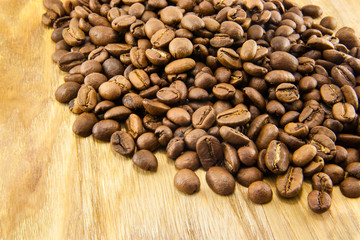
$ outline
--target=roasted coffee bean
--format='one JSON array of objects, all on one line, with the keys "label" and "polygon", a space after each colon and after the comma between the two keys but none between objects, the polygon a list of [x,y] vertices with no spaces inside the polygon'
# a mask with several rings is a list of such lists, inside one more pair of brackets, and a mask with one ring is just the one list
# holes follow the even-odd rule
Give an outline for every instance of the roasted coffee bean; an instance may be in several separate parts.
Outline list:
[{"label": "roasted coffee bean", "polygon": [[223,125],[232,127],[245,125],[245,124],[249,122],[251,118],[251,115],[248,109],[244,106],[240,106],[225,111],[217,115],[216,118],[217,123],[221,126],[223,126]]},{"label": "roasted coffee bean", "polygon": [[356,115],[356,112],[354,106],[349,103],[343,103],[339,102],[335,104],[334,104],[332,108],[332,113],[335,119],[340,121],[342,123],[347,123],[351,122],[355,119]]},{"label": "roasted coffee bean", "polygon": [[360,197],[360,180],[353,177],[348,177],[343,181],[342,181],[340,185],[340,189],[343,195],[350,198],[356,198]]},{"label": "roasted coffee bean", "polygon": [[266,151],[265,160],[266,167],[272,172],[276,174],[283,173],[287,171],[290,161],[290,154],[285,144],[281,142],[276,140],[272,140],[268,146]]},{"label": "roasted coffee bean", "polygon": [[250,139],[255,140],[263,127],[268,123],[270,122],[270,119],[268,114],[262,114],[257,117],[252,121],[248,130],[247,135]]},{"label": "roasted coffee bean", "polygon": [[94,138],[95,138],[102,141],[110,141],[111,135],[115,132],[119,130],[120,130],[120,125],[117,121],[113,120],[102,120],[98,122],[93,126],[92,131]]},{"label": "roasted coffee bean", "polygon": [[286,52],[278,51],[274,52],[270,55],[270,62],[272,69],[277,70],[284,70],[290,72],[294,72],[298,69],[299,63],[297,58],[296,58],[292,55]]},{"label": "roasted coffee bean", "polygon": [[85,61],[85,57],[82,53],[76,52],[69,52],[65,54],[64,54],[59,58],[58,63],[60,70],[67,72],[69,72],[72,68],[77,66],[81,64]]},{"label": "roasted coffee bean", "polygon": [[128,117],[132,112],[130,109],[124,106],[116,106],[106,111],[104,115],[104,119],[111,119],[119,121],[122,121],[128,118]]},{"label": "roasted coffee bean", "polygon": [[289,134],[298,138],[304,138],[308,135],[309,131],[308,126],[303,123],[290,122],[284,126],[284,131]]},{"label": "roasted coffee bean", "polygon": [[127,133],[123,131],[115,131],[111,136],[111,140],[110,140],[112,148],[117,152],[122,155],[127,156],[132,155],[135,149],[135,143],[132,137]]},{"label": "roasted coffee bean", "polygon": [[99,46],[100,45],[104,46],[110,43],[114,43],[118,41],[119,40],[119,36],[117,32],[112,29],[111,27],[101,26],[95,26],[90,29],[89,34],[92,43]]},{"label": "roasted coffee bean", "polygon": [[58,87],[55,93],[55,99],[60,102],[62,103],[66,103],[75,98],[76,98],[78,91],[79,90],[81,86],[79,83],[73,82],[66,82],[64,83]]},{"label": "roasted coffee bean", "polygon": [[360,179],[360,162],[353,162],[349,164],[348,164],[346,168],[346,172],[348,172],[348,175],[352,176],[358,179]]},{"label": "roasted coffee bean", "polygon": [[355,87],[356,80],[352,72],[344,66],[338,65],[340,66],[334,66],[331,70],[331,75],[333,78],[335,83],[340,87],[341,87],[344,85],[350,85],[351,87]]},{"label": "roasted coffee bean", "polygon": [[181,58],[183,59],[178,59],[173,61],[166,65],[165,69],[165,73],[169,75],[170,74],[178,74],[186,72],[194,68],[196,64],[196,62],[191,58]]},{"label": "roasted coffee bean", "polygon": [[73,124],[72,129],[74,133],[82,137],[86,137],[90,135],[91,135],[93,127],[98,120],[95,114],[93,113],[83,113],[77,117]]},{"label": "roasted coffee bean", "polygon": [[109,100],[115,100],[121,97],[121,89],[119,85],[114,82],[103,82],[99,87],[98,91],[102,98]]},{"label": "roasted coffee bean", "polygon": [[323,191],[314,190],[310,192],[308,196],[308,204],[310,209],[316,213],[322,213],[328,211],[331,206],[331,198],[329,194],[327,192]]},{"label": "roasted coffee bean", "polygon": [[130,92],[130,93],[125,94],[122,99],[122,104],[126,107],[133,110],[139,109],[143,108],[143,103],[144,99],[138,94]]},{"label": "roasted coffee bean", "polygon": [[78,105],[79,105],[80,109],[86,112],[88,112],[94,109],[97,103],[97,94],[94,88],[86,84],[83,84],[80,88],[78,92],[76,100]]},{"label": "roasted coffee bean", "polygon": [[334,185],[336,185],[340,184],[343,180],[345,175],[345,171],[339,166],[334,164],[326,164],[324,167],[323,172],[327,174],[331,179]]},{"label": "roasted coffee bean", "polygon": [[212,166],[216,165],[218,163],[223,160],[224,157],[223,152],[221,145],[221,144],[218,139],[210,135],[205,135],[201,137],[197,140],[196,147],[196,152],[202,165],[205,170],[207,170]]},{"label": "roasted coffee bean", "polygon": [[296,101],[300,98],[300,95],[297,88],[294,84],[286,83],[282,83],[276,87],[275,93],[277,98],[280,102],[291,103],[295,102]]},{"label": "roasted coffee bean", "polygon": [[313,161],[310,162],[307,166],[303,168],[303,172],[305,177],[310,177],[319,172],[322,170],[325,164],[325,163],[322,157],[316,156]]},{"label": "roasted coffee bean", "polygon": [[246,166],[252,166],[256,164],[258,157],[258,152],[256,148],[257,147],[247,146],[243,146],[238,149],[237,152],[240,162]]},{"label": "roasted coffee bean", "polygon": [[207,170],[206,175],[206,181],[209,186],[216,194],[223,195],[229,195],[233,193],[235,189],[235,181],[232,175],[222,167],[214,166],[216,167],[211,167]]},{"label": "roasted coffee bean", "polygon": [[91,73],[84,78],[84,83],[92,87],[97,91],[100,86],[100,85],[104,83],[108,80],[106,76],[100,73],[94,72],[95,73]]},{"label": "roasted coffee bean", "polygon": [[138,115],[134,114],[130,114],[125,123],[126,123],[126,126],[127,132],[133,139],[137,139],[139,135],[141,135],[143,132],[143,126],[141,118]]},{"label": "roasted coffee bean", "polygon": [[189,132],[185,133],[184,140],[187,148],[191,150],[195,150],[196,148],[196,146],[197,140],[201,137],[205,135],[207,135],[206,131],[202,129],[194,129]]},{"label": "roasted coffee bean", "polygon": [[269,184],[263,181],[256,181],[252,183],[251,183],[248,188],[248,196],[251,201],[257,204],[264,204],[269,202],[272,200],[272,196],[273,196],[272,190]]},{"label": "roasted coffee bean", "polygon": [[183,138],[175,136],[175,137],[171,139],[167,145],[166,149],[166,153],[167,157],[174,159],[175,159],[181,155],[181,154],[184,150],[185,146],[185,142],[184,142]]},{"label": "roasted coffee bean", "polygon": [[151,43],[154,47],[159,48],[163,47],[169,44],[175,37],[175,32],[170,29],[162,28],[164,29],[160,29],[153,34],[151,38]]},{"label": "roasted coffee bean", "polygon": [[320,91],[321,96],[323,101],[327,104],[330,105],[340,102],[343,100],[343,95],[340,88],[337,86],[333,84],[325,84],[321,86]]},{"label": "roasted coffee bean", "polygon": [[279,131],[275,124],[269,123],[267,123],[261,130],[256,140],[256,145],[258,148],[259,149],[263,149],[268,147],[270,142],[277,139]]},{"label": "roasted coffee bean", "polygon": [[265,79],[268,83],[276,85],[278,84],[285,83],[291,83],[295,82],[295,78],[293,74],[287,71],[281,70],[272,70],[266,74]]},{"label": "roasted coffee bean", "polygon": [[169,53],[159,49],[152,48],[150,49],[146,49],[145,54],[147,58],[152,64],[157,65],[164,65],[168,64],[171,58],[171,56]]},{"label": "roasted coffee bean", "polygon": [[234,86],[230,84],[224,83],[220,83],[216,85],[212,88],[213,95],[214,94],[218,99],[223,100],[228,100],[234,97],[235,93],[235,89],[236,90]]},{"label": "roasted coffee bean", "polygon": [[312,128],[310,132],[308,137],[311,139],[312,139],[314,135],[318,134],[322,134],[327,136],[328,137],[334,142],[336,141],[336,136],[334,132],[328,128],[323,126],[317,126],[313,128]]},{"label": "roasted coffee bean", "polygon": [[156,171],[158,166],[158,161],[155,155],[151,152],[145,149],[143,149],[138,151],[134,154],[132,159],[135,165],[145,170],[150,171]]},{"label": "roasted coffee bean", "polygon": [[218,60],[224,67],[232,69],[240,69],[242,66],[241,60],[239,55],[232,49],[228,48],[220,48],[217,52],[217,58]]},{"label": "roasted coffee bean", "polygon": [[227,142],[234,145],[244,145],[248,143],[249,143],[250,139],[245,135],[239,131],[233,128],[226,126],[221,126],[219,132],[221,137]]},{"label": "roasted coffee bean", "polygon": [[209,128],[212,126],[216,119],[215,112],[214,108],[210,106],[204,106],[199,108],[193,113],[192,118],[192,124],[194,128],[208,129]]},{"label": "roasted coffee bean", "polygon": [[191,117],[189,113],[184,109],[183,108],[175,107],[176,108],[171,108],[167,113],[166,115],[169,120],[178,125],[182,126],[186,126],[190,124],[191,122]]},{"label": "roasted coffee bean", "polygon": [[101,72],[102,70],[102,65],[98,62],[94,60],[87,60],[81,64],[80,70],[82,75],[86,76],[90,74],[90,73],[97,72]]},{"label": "roasted coffee bean", "polygon": [[158,100],[163,103],[168,104],[175,104],[175,103],[179,102],[181,95],[180,97],[180,93],[177,89],[168,87],[164,87],[159,90],[156,95]]},{"label": "roasted coffee bean", "polygon": [[324,191],[328,193],[329,194],[331,194],[333,189],[333,184],[331,179],[326,173],[320,172],[318,173],[313,175],[312,178],[312,186],[313,190]]},{"label": "roasted coffee bean", "polygon": [[310,129],[319,125],[324,121],[325,114],[323,110],[320,106],[313,105],[309,105],[309,106],[304,107],[298,118],[299,122],[301,122],[305,123],[308,127]]},{"label": "roasted coffee bean", "polygon": [[142,134],[137,138],[136,144],[139,149],[146,149],[150,151],[154,151],[159,147],[159,143],[157,138],[155,134],[151,132],[146,132]]},{"label": "roasted coffee bean", "polygon": [[249,187],[250,184],[256,181],[260,181],[263,180],[263,174],[258,168],[254,167],[249,167],[247,168],[241,168],[237,174],[236,178],[238,182],[242,185],[246,187]]},{"label": "roasted coffee bean", "polygon": [[189,169],[194,171],[200,167],[200,162],[196,152],[192,151],[186,151],[175,160],[175,167],[180,170],[181,169]]},{"label": "roasted coffee bean", "polygon": [[129,79],[131,83],[136,89],[141,90],[148,88],[150,85],[150,79],[148,75],[144,70],[140,69],[136,69],[129,73]]},{"label": "roasted coffee bean", "polygon": [[111,57],[104,61],[102,65],[104,74],[109,78],[116,77],[114,76],[120,75],[124,73],[124,68],[122,64],[118,59]]},{"label": "roasted coffee bean", "polygon": [[200,189],[200,181],[196,174],[191,170],[189,169],[181,169],[181,170],[177,172],[174,178],[174,184],[177,189],[182,192],[186,194],[193,194],[199,191]]},{"label": "roasted coffee bean", "polygon": [[326,162],[334,158],[336,151],[335,145],[334,143],[330,138],[323,134],[317,134],[313,136],[309,143],[317,148],[318,153],[316,154],[323,158]]},{"label": "roasted coffee bean", "polygon": [[287,198],[291,198],[295,197],[300,194],[301,190],[302,190],[303,178],[303,173],[301,168],[297,167],[289,167],[286,173],[282,175],[278,175],[276,181],[276,187],[279,194],[283,197]]},{"label": "roasted coffee bean", "polygon": [[231,145],[227,143],[223,142],[222,145],[223,150],[224,154],[224,165],[225,169],[229,171],[232,174],[236,174],[239,170],[240,166],[240,162],[236,149]]},{"label": "roasted coffee bean", "polygon": [[173,137],[173,133],[171,129],[167,126],[164,125],[157,127],[154,132],[157,138],[160,145],[162,146],[166,146],[168,143]]},{"label": "roasted coffee bean", "polygon": [[302,167],[306,165],[313,160],[317,153],[317,148],[314,146],[310,144],[307,144],[302,146],[293,153],[292,163],[296,166],[298,166]]}]

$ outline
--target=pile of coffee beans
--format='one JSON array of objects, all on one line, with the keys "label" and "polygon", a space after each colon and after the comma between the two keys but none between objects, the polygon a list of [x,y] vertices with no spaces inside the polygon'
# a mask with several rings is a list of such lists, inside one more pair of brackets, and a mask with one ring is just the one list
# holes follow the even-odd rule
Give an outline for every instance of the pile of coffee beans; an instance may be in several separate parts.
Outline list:
[{"label": "pile of coffee beans", "polygon": [[[134,164],[144,170],[157,171],[158,162],[153,152],[160,148],[165,148],[167,157],[175,160],[175,167],[179,170],[174,179],[174,185],[181,192],[192,194],[200,190],[200,181],[194,171],[201,167],[206,171],[206,182],[215,193],[222,195],[233,194],[237,182],[248,188],[248,198],[255,203],[262,204],[271,201],[273,194],[270,186],[263,180],[264,176],[276,176],[276,189],[281,197],[292,198],[300,195],[304,179],[312,179],[313,190],[308,196],[309,208],[318,214],[330,209],[333,185],[338,185],[345,196],[353,198],[360,196],[360,126],[359,107],[360,85],[360,41],[352,28],[344,27],[336,31],[337,23],[335,17],[327,16],[318,21],[324,12],[320,7],[313,5],[300,6],[288,0],[64,0],[43,0],[47,10],[42,19],[43,23],[54,28],[51,38],[56,44],[52,58],[62,71],[68,72],[55,94],[56,101],[68,104],[70,111],[78,115],[73,125],[73,132],[83,138],[92,134],[95,139],[110,142],[113,150],[122,155],[132,157]],[[125,124],[126,131],[121,130],[121,124]]]}]

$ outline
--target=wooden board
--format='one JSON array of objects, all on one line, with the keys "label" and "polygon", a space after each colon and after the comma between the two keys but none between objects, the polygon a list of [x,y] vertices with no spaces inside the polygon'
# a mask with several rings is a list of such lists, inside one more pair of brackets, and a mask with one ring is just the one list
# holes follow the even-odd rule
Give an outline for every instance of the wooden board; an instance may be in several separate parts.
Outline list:
[{"label": "wooden board", "polygon": [[[280,198],[276,193],[272,180],[266,180],[271,182],[275,194],[272,202],[263,206],[251,203],[247,197],[247,189],[237,184],[235,193],[228,197],[222,197],[213,193],[205,182],[205,172],[201,169],[196,171],[201,180],[201,192],[192,196],[187,196],[180,193],[173,187],[173,177],[176,172],[173,161],[166,158],[162,151],[156,154],[159,160],[159,167],[157,173],[149,173],[135,168],[130,160],[122,157],[111,150],[109,144],[96,141],[91,137],[85,139],[75,136],[70,129],[76,116],[70,113],[66,106],[55,101],[54,94],[57,86],[62,82],[63,75],[51,61],[54,44],[50,39],[51,31],[41,24],[41,15],[44,11],[40,0],[0,0],[0,7],[0,143],[0,236],[4,239],[173,239],[348,239],[360,239],[360,199],[348,199],[342,196],[337,186],[334,190],[332,207],[330,211],[321,215],[314,214],[308,209],[307,195],[311,189],[310,183],[305,183],[300,197],[289,200]],[[360,14],[360,0],[303,0],[301,4],[312,3],[322,5],[325,15],[335,15],[341,26],[347,25],[359,29]]]}]

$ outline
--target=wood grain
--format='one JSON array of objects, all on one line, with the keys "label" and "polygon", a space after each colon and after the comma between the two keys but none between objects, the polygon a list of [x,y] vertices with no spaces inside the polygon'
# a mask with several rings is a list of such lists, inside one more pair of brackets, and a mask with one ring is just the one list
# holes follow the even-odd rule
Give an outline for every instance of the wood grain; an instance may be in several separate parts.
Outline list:
[{"label": "wood grain", "polygon": [[[91,137],[85,139],[75,136],[70,129],[76,115],[71,114],[66,106],[55,101],[53,96],[57,86],[63,81],[63,75],[51,61],[51,56],[55,44],[50,40],[51,30],[41,25],[41,15],[44,11],[40,0],[0,0],[0,113],[0,235],[2,239],[269,239],[360,239],[360,200],[343,198],[337,186],[334,190],[331,210],[321,215],[313,214],[307,207],[307,195],[311,188],[309,183],[305,184],[301,196],[295,199],[286,200],[275,194],[272,202],[263,206],[251,203],[247,197],[247,189],[237,184],[235,193],[228,197],[222,197],[214,194],[205,182],[205,172],[201,170],[196,171],[201,180],[201,191],[193,196],[186,196],[178,192],[173,185],[173,177],[176,172],[173,161],[166,158],[163,152],[158,152],[159,166],[157,173],[148,173],[134,167],[131,161],[114,153],[108,144],[96,141]],[[360,0],[303,0],[301,4],[314,3],[323,7],[324,15],[332,15],[336,16],[340,26],[360,27]],[[273,179],[268,180],[274,187]]]}]

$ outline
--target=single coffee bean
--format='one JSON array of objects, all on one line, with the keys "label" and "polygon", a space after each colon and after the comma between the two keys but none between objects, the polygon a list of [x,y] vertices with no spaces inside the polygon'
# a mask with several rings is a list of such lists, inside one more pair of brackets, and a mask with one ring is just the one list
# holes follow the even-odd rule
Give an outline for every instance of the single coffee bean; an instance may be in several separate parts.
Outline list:
[{"label": "single coffee bean", "polygon": [[148,88],[150,85],[150,79],[148,75],[144,70],[140,69],[136,69],[129,73],[129,79],[131,83],[136,89],[141,90]]},{"label": "single coffee bean", "polygon": [[221,137],[227,142],[231,144],[238,145],[244,145],[248,143],[249,143],[250,139],[245,135],[239,131],[233,128],[226,126],[221,126],[219,132]]},{"label": "single coffee bean", "polygon": [[166,154],[168,158],[176,159],[176,158],[180,156],[183,151],[184,151],[185,145],[183,138],[175,136],[175,137],[171,139],[167,145],[166,150]]},{"label": "single coffee bean", "polygon": [[236,90],[234,86],[230,84],[224,83],[220,83],[216,85],[212,88],[213,95],[214,94],[218,99],[223,100],[228,100],[234,97],[235,93],[235,89]]},{"label": "single coffee bean", "polygon": [[159,48],[163,47],[169,44],[175,37],[175,32],[170,29],[162,28],[164,29],[160,29],[152,35],[151,39],[151,43],[154,47]]},{"label": "single coffee bean", "polygon": [[336,154],[336,148],[334,143],[330,138],[323,134],[317,134],[313,136],[309,143],[316,147],[318,152],[317,155],[318,155],[324,159],[326,161],[333,159]]},{"label": "single coffee bean", "polygon": [[331,75],[333,78],[335,83],[340,87],[341,87],[344,85],[350,85],[351,87],[355,87],[356,80],[353,74],[350,70],[343,66],[339,65],[340,66],[334,66],[331,70]]},{"label": "single coffee bean", "polygon": [[282,83],[276,87],[275,93],[277,98],[280,102],[291,103],[295,102],[296,101],[300,98],[300,95],[296,86],[292,84],[288,83]]},{"label": "single coffee bean", "polygon": [[233,49],[229,48],[220,48],[217,52],[217,58],[218,60],[224,67],[232,69],[239,69],[243,66],[242,65],[240,57]]},{"label": "single coffee bean", "polygon": [[333,84],[325,84],[321,86],[320,91],[321,96],[323,101],[327,104],[330,105],[340,102],[343,100],[343,95],[340,88],[337,86]]},{"label": "single coffee bean", "polygon": [[290,54],[286,52],[280,51],[274,51],[270,56],[270,62],[272,69],[277,70],[284,70],[290,72],[296,72],[297,68],[298,70],[299,63],[297,58]]},{"label": "single coffee bean", "polygon": [[117,83],[113,82],[105,82],[100,85],[98,90],[101,97],[108,100],[115,100],[121,97],[121,88]]},{"label": "single coffee bean", "polygon": [[214,108],[210,106],[204,106],[199,108],[193,113],[192,118],[192,124],[194,128],[196,128],[207,129],[211,127],[215,121],[216,117]]},{"label": "single coffee bean", "polygon": [[175,104],[175,103],[179,102],[181,95],[180,97],[180,93],[177,89],[168,87],[164,87],[159,90],[156,95],[158,100],[163,103],[168,104]]},{"label": "single coffee bean", "polygon": [[200,167],[200,162],[196,152],[192,151],[186,151],[178,157],[175,161],[175,167],[180,170],[183,169],[189,169],[194,171]]},{"label": "single coffee bean", "polygon": [[231,145],[227,143],[223,142],[222,145],[223,150],[224,154],[224,165],[225,169],[229,171],[232,174],[236,174],[239,170],[240,166],[240,162],[236,149]]},{"label": "single coffee bean", "polygon": [[323,172],[327,174],[331,179],[334,185],[336,185],[340,184],[343,180],[345,175],[345,171],[339,166],[334,164],[326,164],[323,170]]},{"label": "single coffee bean", "polygon": [[353,162],[348,165],[347,164],[346,171],[347,172],[349,173],[347,174],[358,179],[360,179],[360,162]]},{"label": "single coffee bean", "polygon": [[60,102],[62,103],[66,103],[75,98],[76,98],[78,91],[79,90],[81,86],[79,83],[73,82],[66,82],[64,83],[58,87],[55,93],[55,99]]},{"label": "single coffee bean", "polygon": [[356,115],[356,112],[354,106],[348,103],[339,103],[341,102],[334,104],[332,108],[332,113],[335,119],[338,120],[343,123],[347,123],[351,122],[355,119]]},{"label": "single coffee bean", "polygon": [[251,117],[251,115],[248,109],[244,106],[240,106],[225,111],[217,115],[216,118],[217,123],[221,126],[225,125],[231,127],[240,126],[244,125],[250,121]]},{"label": "single coffee bean", "polygon": [[346,179],[342,181],[340,185],[340,189],[343,195],[350,198],[356,198],[360,197],[360,180],[353,177],[347,177]]},{"label": "single coffee bean", "polygon": [[306,16],[311,16],[313,18],[317,18],[321,16],[323,12],[323,11],[319,6],[315,5],[306,5],[301,8],[302,13]]},{"label": "single coffee bean", "polygon": [[197,140],[196,147],[196,152],[204,169],[206,170],[215,165],[219,162],[223,160],[224,157],[223,152],[221,145],[221,144],[218,139],[210,135],[205,135],[201,137]]},{"label": "single coffee bean", "polygon": [[146,132],[142,134],[137,138],[136,144],[139,149],[146,149],[150,151],[154,151],[159,147],[159,143],[157,138],[155,134],[151,132]]},{"label": "single coffee bean", "polygon": [[346,102],[350,104],[354,107],[355,110],[358,110],[359,104],[358,95],[357,97],[356,91],[352,87],[348,85],[343,85],[345,86],[341,87],[341,90],[344,96]]},{"label": "single coffee bean", "polygon": [[331,179],[326,173],[321,172],[314,174],[312,177],[312,186],[313,190],[324,191],[328,193],[329,194],[331,194],[333,189],[333,184]]},{"label": "single coffee bean", "polygon": [[165,114],[170,108],[169,106],[161,102],[155,101],[156,100],[143,99],[142,103],[145,110],[152,115],[156,116],[160,116]]},{"label": "single coffee bean", "polygon": [[82,137],[86,137],[90,135],[91,135],[93,127],[98,120],[95,114],[93,113],[83,113],[77,117],[73,124],[72,129],[74,133]]},{"label": "single coffee bean", "polygon": [[174,178],[174,184],[177,189],[182,192],[186,194],[193,194],[199,191],[200,189],[200,181],[196,174],[191,170],[189,169],[181,169],[181,170],[177,172]]},{"label": "single coffee bean", "polygon": [[59,58],[58,63],[60,70],[67,72],[69,72],[72,68],[82,64],[85,60],[85,56],[81,53],[77,52],[69,52],[65,54],[64,54]]},{"label": "single coffee bean", "polygon": [[80,88],[76,99],[79,106],[82,110],[87,112],[92,111],[95,107],[97,103],[97,94],[94,88],[86,84],[83,84]]},{"label": "single coffee bean", "polygon": [[295,78],[293,74],[287,71],[283,70],[272,70],[265,75],[265,79],[269,84],[278,85],[276,84],[287,83],[293,83],[295,82]]},{"label": "single coffee bean", "polygon": [[104,83],[108,81],[107,77],[104,75],[103,74],[94,72],[87,75],[84,79],[84,83],[92,87],[96,90]]},{"label": "single coffee bean", "polygon": [[278,137],[279,131],[275,124],[269,123],[265,125],[264,126],[259,133],[259,134],[256,140],[256,145],[258,148],[259,149],[264,149],[268,147],[270,142],[277,139]]},{"label": "single coffee bean", "polygon": [[146,49],[145,54],[147,58],[152,64],[157,65],[164,65],[168,64],[171,58],[171,56],[169,53],[159,49],[152,48],[150,49]]},{"label": "single coffee bean", "polygon": [[323,158],[316,156],[313,161],[310,162],[307,166],[303,168],[303,172],[305,177],[310,177],[317,173],[321,171],[325,165]]},{"label": "single coffee bean", "polygon": [[166,74],[170,75],[171,74],[178,74],[186,72],[194,68],[196,64],[196,62],[191,58],[181,58],[183,59],[178,59],[173,61],[166,65],[165,70]]},{"label": "single coffee bean", "polygon": [[173,137],[173,133],[171,129],[167,126],[164,125],[157,127],[154,132],[157,138],[160,145],[162,146],[166,146],[168,143]]},{"label": "single coffee bean", "polygon": [[243,61],[250,61],[255,57],[257,48],[257,45],[255,41],[250,39],[251,40],[248,40],[243,44],[241,49],[240,52],[240,56]]},{"label": "single coffee bean", "polygon": [[242,185],[246,187],[249,187],[250,184],[256,181],[260,181],[263,180],[263,174],[258,168],[254,167],[250,167],[248,168],[241,168],[238,173],[236,177],[237,181]]},{"label": "single coffee bean", "polygon": [[120,75],[124,73],[124,67],[121,62],[118,59],[111,57],[104,61],[102,65],[104,74],[109,78],[116,77],[114,76]]},{"label": "single coffee bean", "polygon": [[319,106],[314,105],[311,105],[304,107],[298,118],[299,122],[301,122],[305,123],[308,127],[310,129],[319,125],[324,121],[325,114],[323,109]]},{"label": "single coffee bean", "polygon": [[322,213],[327,211],[331,206],[331,198],[329,194],[327,192],[323,191],[314,190],[310,192],[308,196],[308,203],[309,207],[313,212],[318,213]]},{"label": "single coffee bean", "polygon": [[83,62],[80,67],[81,74],[85,76],[89,75],[90,73],[97,72],[101,72],[102,70],[102,65],[98,62],[94,60],[88,60],[84,62]]},{"label": "single coffee bean", "polygon": [[264,204],[269,202],[272,200],[272,196],[273,196],[272,190],[269,184],[263,181],[256,181],[252,183],[251,183],[248,188],[248,196],[251,201],[257,204]]},{"label": "single coffee bean", "polygon": [[286,173],[282,175],[278,175],[276,181],[276,188],[280,195],[286,198],[291,198],[295,197],[299,195],[302,189],[303,179],[303,173],[301,168],[299,167],[289,167]]},{"label": "single coffee bean", "polygon": [[206,175],[206,179],[207,183],[212,190],[217,194],[222,195],[229,195],[233,193],[235,188],[235,181],[232,175],[222,167],[214,166],[216,167],[211,167],[207,170]]},{"label": "single coffee bean", "polygon": [[181,126],[186,126],[190,124],[191,122],[191,117],[189,113],[184,109],[183,108],[175,107],[176,108],[171,108],[167,113],[166,115],[168,119],[172,121],[174,123]]},{"label": "single coffee bean", "polygon": [[311,139],[312,139],[314,135],[318,134],[322,134],[327,136],[328,137],[334,142],[336,141],[336,136],[334,132],[328,128],[323,126],[317,126],[313,128],[312,128],[310,132],[308,137]]},{"label": "single coffee bean", "polygon": [[123,121],[123,120],[127,119],[132,112],[130,109],[124,106],[116,106],[106,111],[104,115],[104,119],[111,119],[119,121]]},{"label": "single coffee bean", "polygon": [[336,18],[335,18],[331,16],[327,16],[321,19],[323,20],[320,21],[320,25],[321,25],[326,28],[333,30],[335,30],[337,26],[337,22]]},{"label": "single coffee bean", "polygon": [[117,152],[121,154],[122,155],[127,156],[132,155],[135,149],[135,143],[132,137],[127,133],[123,131],[115,131],[111,136],[111,140],[110,140],[112,148]]},{"label": "single coffee bean", "polygon": [[276,174],[283,173],[287,171],[290,161],[290,154],[285,144],[281,142],[276,140],[272,140],[268,146],[266,151],[265,160],[266,167],[272,172]]},{"label": "single coffee bean", "polygon": [[313,160],[317,153],[317,148],[314,146],[310,144],[307,144],[302,146],[293,153],[292,163],[296,166],[298,166],[302,167],[306,165]]},{"label": "single coffee bean", "polygon": [[113,120],[102,120],[98,122],[93,126],[92,131],[94,138],[95,138],[102,141],[110,141],[111,135],[115,132],[119,130],[120,130],[120,125],[117,121]]},{"label": "single coffee bean", "polygon": [[132,159],[135,165],[145,170],[150,171],[156,171],[158,166],[158,161],[154,154],[148,150],[144,149],[138,151],[134,154]]},{"label": "single coffee bean", "polygon": [[100,45],[104,46],[110,43],[114,43],[118,41],[119,40],[119,36],[117,32],[115,31],[111,27],[101,26],[94,26],[96,27],[92,27],[89,32],[90,39],[93,44],[100,46]]},{"label": "single coffee bean", "polygon": [[141,118],[138,115],[134,114],[130,114],[125,123],[126,125],[127,132],[133,139],[137,139],[139,135],[141,135],[143,132],[143,126]]},{"label": "single coffee bean", "polygon": [[270,122],[269,115],[267,114],[262,114],[257,117],[252,121],[248,130],[247,135],[250,139],[255,140],[258,135],[263,127],[268,123]]},{"label": "single coffee bean", "polygon": [[191,150],[195,150],[196,148],[196,144],[198,139],[203,136],[208,134],[206,132],[206,131],[202,129],[194,129],[189,132],[186,132],[184,138],[185,143],[187,148],[189,148]]},{"label": "single coffee bean", "polygon": [[238,158],[239,156],[239,161],[246,166],[252,166],[256,164],[258,157],[258,152],[256,148],[257,147],[247,146],[242,146],[237,150]]}]

